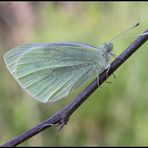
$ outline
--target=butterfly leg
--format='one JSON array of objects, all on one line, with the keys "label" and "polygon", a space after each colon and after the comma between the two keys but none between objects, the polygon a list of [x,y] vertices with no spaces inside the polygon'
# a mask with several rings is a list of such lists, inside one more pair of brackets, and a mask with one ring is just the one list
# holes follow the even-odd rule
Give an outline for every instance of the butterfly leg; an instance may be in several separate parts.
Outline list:
[{"label": "butterfly leg", "polygon": [[[106,74],[106,78],[108,78],[108,73],[110,68],[110,64],[109,64],[106,69],[107,69]],[[115,80],[116,77],[114,73],[113,72],[113,77]],[[105,81],[108,83],[113,83],[111,82]]]},{"label": "butterfly leg", "polygon": [[[97,71],[97,84],[99,88],[99,75]],[[101,85],[100,88],[102,88]]]},{"label": "butterfly leg", "polygon": [[108,78],[108,73],[110,69],[110,65],[111,64],[107,65],[106,70],[107,68],[106,73],[106,78]]},{"label": "butterfly leg", "polygon": [[[107,64],[106,70],[107,68],[106,74],[106,78],[108,78],[108,74],[110,67],[110,63],[108,66]],[[105,82],[110,83],[111,83],[113,82],[107,81]]]},{"label": "butterfly leg", "polygon": [[105,81],[106,83],[110,84],[113,83],[109,81]]},{"label": "butterfly leg", "polygon": [[114,73],[113,74],[113,78],[116,79],[116,77]]},{"label": "butterfly leg", "polygon": [[117,55],[113,53],[111,53],[111,56],[115,58],[116,60],[117,56]]},{"label": "butterfly leg", "polygon": [[98,87],[99,85],[99,70],[97,66],[94,66],[94,69],[96,73],[97,78],[96,79]]},{"label": "butterfly leg", "polygon": [[99,87],[99,75],[97,71],[97,84]]},{"label": "butterfly leg", "polygon": [[115,59],[118,58],[119,58],[119,59],[124,61],[125,60],[121,57],[116,55],[117,54],[111,53],[111,56],[115,58]]}]

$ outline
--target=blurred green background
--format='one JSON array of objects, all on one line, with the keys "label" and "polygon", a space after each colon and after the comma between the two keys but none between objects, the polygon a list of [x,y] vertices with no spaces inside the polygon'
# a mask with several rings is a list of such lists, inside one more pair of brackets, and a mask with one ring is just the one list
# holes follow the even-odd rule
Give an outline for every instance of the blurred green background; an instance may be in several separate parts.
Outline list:
[{"label": "blurred green background", "polygon": [[[148,19],[148,2],[0,2],[0,144],[2,144],[34,126],[61,109],[83,90],[82,88],[71,93],[67,99],[56,102],[44,104],[37,101],[24,92],[10,74],[5,65],[2,57],[5,52],[17,45],[34,42],[57,42],[74,41],[87,43],[99,47],[102,43],[110,40],[115,36],[138,22],[142,25],[126,33],[124,36],[131,34],[137,34],[141,33],[147,29]],[[148,61],[148,44],[146,43],[115,72],[116,78],[110,77],[111,84],[105,83],[89,97],[89,98],[71,117],[67,125],[57,134],[54,127],[46,130],[23,143],[19,146],[128,146],[148,146],[148,69],[147,65]],[[136,37],[125,39],[114,42],[114,53],[117,55],[123,51]],[[87,83],[84,87],[85,87],[89,84]]]}]

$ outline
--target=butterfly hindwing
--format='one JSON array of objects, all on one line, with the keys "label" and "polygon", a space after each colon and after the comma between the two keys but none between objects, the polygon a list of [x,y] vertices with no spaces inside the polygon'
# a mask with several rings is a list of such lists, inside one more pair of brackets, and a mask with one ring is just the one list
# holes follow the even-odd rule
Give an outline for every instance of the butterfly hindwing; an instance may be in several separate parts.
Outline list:
[{"label": "butterfly hindwing", "polygon": [[4,54],[4,60],[8,69],[13,76],[15,75],[16,67],[16,63],[18,59],[22,55],[26,52],[32,49],[32,48],[36,46],[40,46],[43,44],[34,43],[36,44],[29,44],[18,46],[17,47],[12,49],[8,51]]}]

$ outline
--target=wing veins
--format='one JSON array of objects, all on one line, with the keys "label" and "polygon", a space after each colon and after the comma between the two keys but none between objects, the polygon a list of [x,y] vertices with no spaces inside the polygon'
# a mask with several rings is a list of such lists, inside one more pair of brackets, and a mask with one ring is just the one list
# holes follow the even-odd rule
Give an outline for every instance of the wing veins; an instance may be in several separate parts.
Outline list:
[{"label": "wing veins", "polygon": [[[37,95],[39,95],[43,89],[49,88],[47,87],[50,85],[52,84],[50,84],[41,90],[40,91]],[[83,67],[86,67],[86,64],[85,66],[79,67],[78,66],[77,70]],[[68,80],[65,82],[66,83]],[[61,86],[62,87],[64,84]],[[74,74],[74,76],[75,76],[75,75]],[[70,79],[71,79],[71,78],[70,77]],[[48,92],[47,91],[47,93],[48,93]]]}]

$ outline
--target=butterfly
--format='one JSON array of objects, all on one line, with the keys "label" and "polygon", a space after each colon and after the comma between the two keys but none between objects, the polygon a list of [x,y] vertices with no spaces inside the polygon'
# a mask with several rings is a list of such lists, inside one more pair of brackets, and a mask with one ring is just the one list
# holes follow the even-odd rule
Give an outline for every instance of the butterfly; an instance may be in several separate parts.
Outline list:
[{"label": "butterfly", "polygon": [[41,43],[43,44],[38,43],[28,44],[19,46],[10,50],[4,54],[4,60],[6,64],[8,69],[13,76],[24,90],[28,93],[34,98],[40,101],[45,103],[49,100],[50,101],[55,101],[67,97],[71,90],[77,86],[82,84],[92,76],[90,75],[96,73],[98,77],[100,73],[104,71],[109,66],[109,62],[113,45],[111,42],[103,44],[100,48],[97,48],[88,44],[81,43],[75,42],[68,42],[66,43]]},{"label": "butterfly", "polygon": [[[97,82],[99,86],[99,76],[105,69],[109,69],[110,65],[109,61],[113,53],[112,54],[113,46],[112,41],[117,39],[120,36],[127,31],[127,30],[116,36],[110,41],[103,44],[98,48],[94,46],[88,44],[76,42],[50,43],[35,43],[22,45],[12,49],[6,52],[3,57],[6,65],[8,69],[12,75],[24,90],[28,93],[34,98],[41,102],[45,103],[48,101],[52,102],[63,98],[67,97],[70,92],[75,88],[82,85],[89,79],[90,79],[93,74],[97,74]],[[128,29],[129,30],[139,25],[139,23]]]}]

